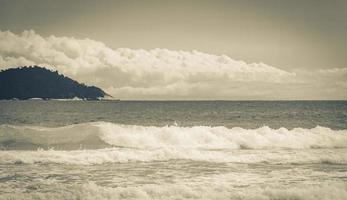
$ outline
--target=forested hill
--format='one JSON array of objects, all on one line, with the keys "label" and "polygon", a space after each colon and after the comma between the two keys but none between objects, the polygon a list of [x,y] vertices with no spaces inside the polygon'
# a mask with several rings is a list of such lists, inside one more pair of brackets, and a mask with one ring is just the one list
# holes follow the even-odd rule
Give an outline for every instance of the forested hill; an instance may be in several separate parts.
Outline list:
[{"label": "forested hill", "polygon": [[58,73],[57,71],[51,71],[45,68],[37,66],[31,66],[29,67],[23,67],[13,68],[1,71],[0,72],[0,99],[18,99],[23,100],[32,98],[53,99],[71,99],[76,97],[81,99],[94,100],[107,96],[108,96],[104,91],[97,87],[93,86],[87,86]]}]

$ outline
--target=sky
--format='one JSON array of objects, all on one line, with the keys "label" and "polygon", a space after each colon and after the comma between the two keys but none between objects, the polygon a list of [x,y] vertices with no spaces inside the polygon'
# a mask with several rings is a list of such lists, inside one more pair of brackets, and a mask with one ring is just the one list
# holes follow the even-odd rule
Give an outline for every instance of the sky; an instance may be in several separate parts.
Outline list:
[{"label": "sky", "polygon": [[197,0],[155,1],[151,0],[135,1],[130,0],[126,1],[50,0],[0,0],[0,70],[21,65],[43,65],[87,84],[99,86],[114,97],[124,99],[134,99],[197,100],[208,99],[229,100],[328,99],[347,99],[347,11],[347,1],[343,0],[293,0],[289,1],[277,0],[237,0],[216,1]]}]

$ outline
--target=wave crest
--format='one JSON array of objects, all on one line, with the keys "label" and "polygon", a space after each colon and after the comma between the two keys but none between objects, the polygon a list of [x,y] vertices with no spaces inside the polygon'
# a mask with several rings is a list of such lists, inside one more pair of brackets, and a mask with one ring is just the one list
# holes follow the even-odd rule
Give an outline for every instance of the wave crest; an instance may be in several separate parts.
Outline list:
[{"label": "wave crest", "polygon": [[106,122],[95,122],[54,128],[27,126],[0,125],[0,146],[4,149],[13,149],[17,150],[22,149],[53,148],[66,150],[77,149],[97,149],[109,147],[121,147],[143,149],[172,148],[207,149],[295,149],[326,148],[347,148],[347,130],[333,130],[329,128],[317,126],[311,129],[297,128],[290,130],[285,128],[273,129],[266,126],[256,129],[246,129],[237,127],[230,129],[222,126],[218,127],[200,126],[189,127],[169,126],[159,127],[115,124]]},{"label": "wave crest", "polygon": [[[255,129],[198,126],[190,127],[166,126],[165,127],[124,125],[102,122],[91,123],[72,125],[56,128],[2,125],[0,127],[0,146],[7,151],[0,151],[0,163],[14,164],[27,163],[46,163],[79,164],[85,165],[106,163],[161,161],[179,159],[200,161],[219,162],[256,163],[262,162],[271,163],[310,163],[347,164],[347,130],[334,130],[322,127],[318,127],[310,129],[298,128],[290,130],[285,128],[273,129],[266,127]],[[39,147],[39,151],[17,151],[20,150],[36,150]]]}]

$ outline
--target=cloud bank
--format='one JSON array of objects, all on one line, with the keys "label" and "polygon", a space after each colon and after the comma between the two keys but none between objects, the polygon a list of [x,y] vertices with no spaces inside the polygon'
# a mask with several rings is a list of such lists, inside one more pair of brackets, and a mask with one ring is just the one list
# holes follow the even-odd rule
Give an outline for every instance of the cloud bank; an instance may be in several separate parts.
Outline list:
[{"label": "cloud bank", "polygon": [[99,86],[114,97],[124,99],[347,99],[347,68],[339,68],[311,71],[296,70],[290,72],[261,63],[247,63],[243,61],[234,60],[225,55],[213,55],[196,51],[174,51],[165,49],[137,50],[122,48],[113,50],[100,42],[89,39],[79,39],[53,36],[43,37],[31,30],[19,34],[15,34],[9,31],[0,32],[0,69],[35,64],[56,70],[79,81],[87,84]]}]

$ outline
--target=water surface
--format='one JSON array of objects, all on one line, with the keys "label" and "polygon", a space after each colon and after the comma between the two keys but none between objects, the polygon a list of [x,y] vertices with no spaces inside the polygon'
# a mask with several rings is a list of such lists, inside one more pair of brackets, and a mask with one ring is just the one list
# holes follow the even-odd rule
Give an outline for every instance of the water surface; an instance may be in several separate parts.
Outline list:
[{"label": "water surface", "polygon": [[196,102],[190,101],[117,101],[0,101],[0,199],[347,199],[347,101],[200,101]]}]

